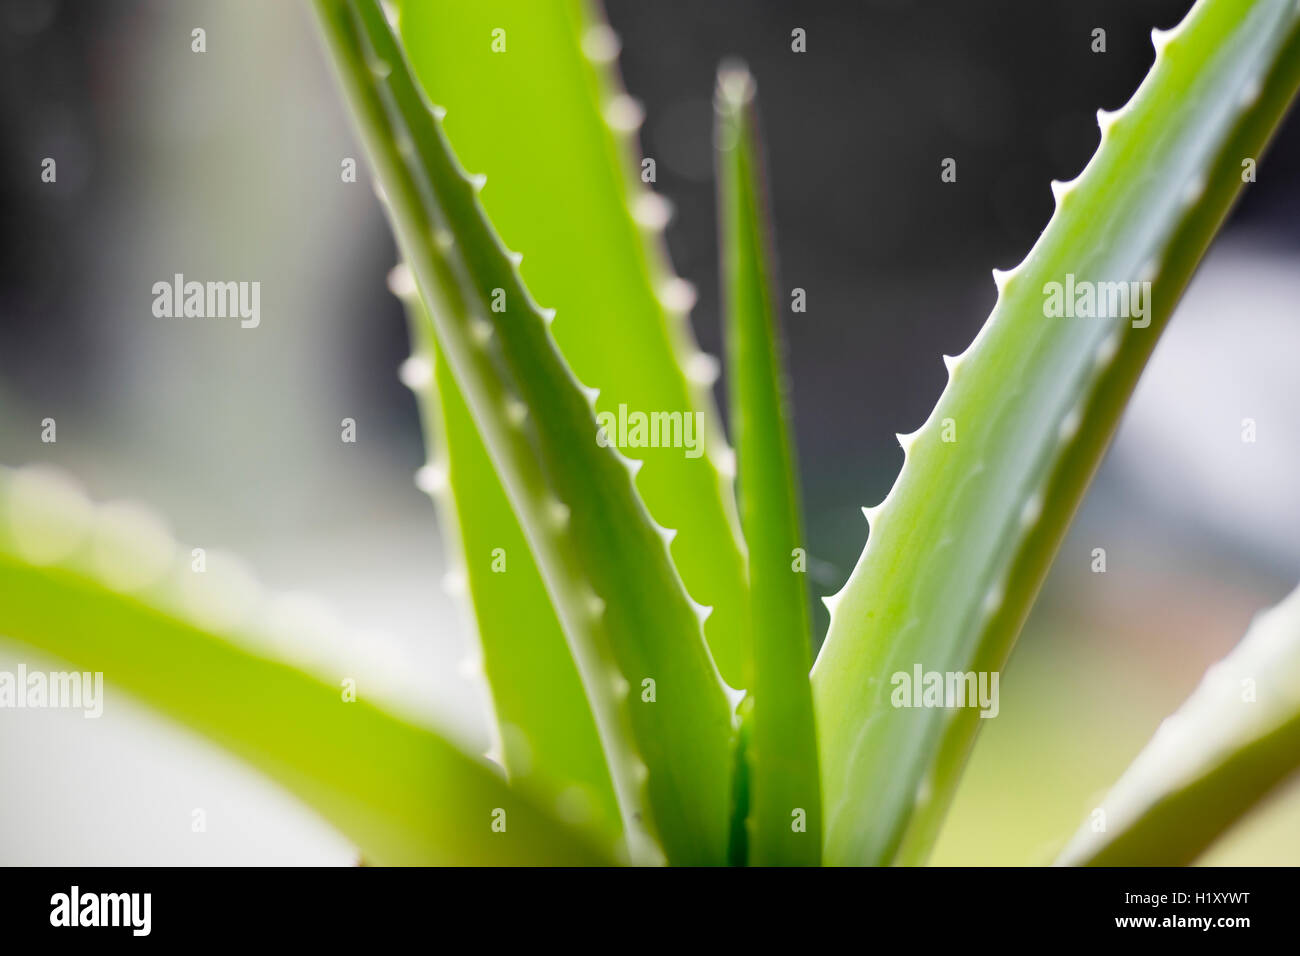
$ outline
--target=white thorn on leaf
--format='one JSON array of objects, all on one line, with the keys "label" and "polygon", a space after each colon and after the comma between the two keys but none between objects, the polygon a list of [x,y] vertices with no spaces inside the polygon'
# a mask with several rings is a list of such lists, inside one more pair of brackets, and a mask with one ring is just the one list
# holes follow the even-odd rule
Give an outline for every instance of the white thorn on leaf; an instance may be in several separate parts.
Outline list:
[{"label": "white thorn on leaf", "polygon": [[469,325],[471,337],[476,344],[480,346],[486,345],[491,339],[494,331],[492,324],[485,319],[476,317],[471,320]]},{"label": "white thorn on leaf", "polygon": [[408,266],[404,262],[400,262],[389,271],[387,278],[387,284],[391,293],[400,299],[407,299],[416,295],[417,289],[413,276]]},{"label": "white thorn on leaf", "polygon": [[415,472],[415,483],[417,488],[427,494],[433,495],[441,492],[446,488],[447,476],[445,469],[437,464],[431,463],[423,466]]},{"label": "white thorn on leaf", "polygon": [[726,445],[719,445],[712,451],[712,457],[715,462],[718,473],[728,479],[735,479],[737,471],[735,450]]},{"label": "white thorn on leaf", "polygon": [[517,427],[523,424],[527,417],[528,411],[527,405],[517,399],[511,398],[506,400],[504,410],[507,421],[512,425]]},{"label": "white thorn on leaf", "polygon": [[569,522],[571,514],[569,507],[565,504],[557,499],[552,499],[546,508],[553,527],[558,530],[566,528]]},{"label": "white thorn on leaf", "polygon": [[1000,296],[1004,293],[1007,285],[1016,270],[1008,270],[992,269],[992,277]]},{"label": "white thorn on leaf", "polygon": [[688,312],[695,306],[697,295],[695,287],[688,281],[679,277],[673,277],[665,282],[660,288],[658,296],[661,304],[668,310],[678,312]]},{"label": "white thorn on leaf", "polygon": [[398,378],[403,385],[412,390],[421,390],[426,388],[433,382],[433,365],[425,355],[412,355],[401,364],[398,370]]},{"label": "white thorn on leaf", "polygon": [[717,80],[717,98],[721,104],[739,107],[752,102],[756,92],[756,85],[752,74],[744,63],[733,60],[722,63],[719,69]]},{"label": "white thorn on leaf", "polygon": [[944,354],[942,358],[950,379],[956,371],[961,365],[961,356],[955,356]]},{"label": "white thorn on leaf", "polygon": [[637,197],[633,205],[632,214],[637,223],[648,229],[655,230],[664,229],[673,216],[673,205],[669,200],[658,194],[651,191],[643,191]]},{"label": "white thorn on leaf", "polygon": [[604,64],[611,62],[618,56],[621,48],[621,42],[615,31],[608,24],[598,23],[589,27],[582,37],[582,49],[587,58],[593,63]]},{"label": "white thorn on leaf", "polygon": [[171,568],[178,548],[168,528],[154,512],[143,506],[129,502],[109,502],[95,508],[91,522],[91,553],[94,572],[99,579],[112,589],[128,593],[145,588],[157,581]]},{"label": "white thorn on leaf", "polygon": [[731,713],[734,715],[741,703],[747,695],[747,691],[743,689],[732,688],[725,680],[721,680],[721,686],[724,694],[727,699]]},{"label": "white thorn on leaf", "polygon": [[447,111],[443,106],[431,104],[430,107],[430,111],[434,118],[440,122],[446,119]]},{"label": "white thorn on leaf", "polygon": [[1120,330],[1116,330],[1106,337],[1099,346],[1095,358],[1096,367],[1103,367],[1109,364],[1118,352],[1121,338]]},{"label": "white thorn on leaf", "polygon": [[645,463],[643,459],[633,459],[624,456],[623,460],[633,479],[636,478]]},{"label": "white thorn on leaf", "polygon": [[697,351],[686,360],[686,375],[689,381],[703,387],[710,387],[715,384],[719,377],[721,369],[720,362],[716,357],[702,351]]},{"label": "white thorn on leaf", "polygon": [[454,235],[449,231],[441,228],[434,231],[434,241],[436,248],[443,252],[449,251],[454,245]]},{"label": "white thorn on leaf", "polygon": [[987,593],[983,602],[982,610],[986,616],[991,616],[998,611],[1001,606],[1004,595],[1001,585],[993,588]]},{"label": "white thorn on leaf", "polygon": [[604,614],[606,607],[606,603],[600,596],[593,592],[586,597],[586,605],[589,616],[593,618],[599,618]]},{"label": "white thorn on leaf", "polygon": [[1035,493],[1026,500],[1021,512],[1020,519],[1022,527],[1028,528],[1036,523],[1041,515],[1043,504],[1041,494]]},{"label": "white thorn on leaf", "polygon": [[506,254],[509,261],[516,267],[520,266],[523,260],[523,254],[515,251],[508,251]]},{"label": "white thorn on leaf", "polygon": [[699,622],[703,625],[711,615],[714,609],[712,606],[707,606],[688,598]]},{"label": "white thorn on leaf", "polygon": [[1103,109],[1099,109],[1096,114],[1098,125],[1103,135],[1107,135],[1110,129],[1118,119],[1119,111],[1108,111]]},{"label": "white thorn on leaf", "polygon": [[544,322],[549,325],[554,321],[556,314],[556,309],[552,308],[539,308],[538,311]]},{"label": "white thorn on leaf", "polygon": [[1162,30],[1158,28],[1153,28],[1151,32],[1151,42],[1158,57],[1163,52],[1173,38],[1177,29],[1169,30]]},{"label": "white thorn on leaf", "polygon": [[1061,441],[1067,441],[1073,438],[1077,432],[1081,423],[1081,413],[1079,407],[1076,406],[1064,417],[1058,429],[1058,436]]},{"label": "white thorn on leaf", "polygon": [[481,192],[486,185],[488,177],[484,174],[471,174],[466,177],[469,183],[475,192]]},{"label": "white thorn on leaf", "polygon": [[632,132],[638,129],[644,120],[644,109],[638,101],[622,92],[610,100],[605,109],[604,113],[606,121],[611,128],[619,132]]}]

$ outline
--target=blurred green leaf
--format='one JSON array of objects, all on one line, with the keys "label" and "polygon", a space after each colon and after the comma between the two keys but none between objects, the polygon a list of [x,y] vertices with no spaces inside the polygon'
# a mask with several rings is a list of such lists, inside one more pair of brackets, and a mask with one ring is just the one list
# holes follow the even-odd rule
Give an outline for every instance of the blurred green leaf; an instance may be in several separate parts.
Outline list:
[{"label": "blurred green leaf", "polygon": [[1300,588],[1278,605],[1257,617],[1236,650],[1209,669],[1199,686],[1182,706],[1166,720],[1061,855],[1059,862],[1068,865],[1131,866],[1171,866],[1188,864],[1281,781],[1300,770]]},{"label": "blurred green leaf", "polygon": [[[353,675],[334,672],[331,684],[255,649],[266,642],[248,633],[240,607],[256,608],[255,588],[238,573],[221,574],[215,565],[198,574],[149,518],[118,519],[123,512],[94,507],[65,481],[27,470],[0,473],[0,506],[8,520],[0,523],[0,635],[58,659],[80,671],[103,672],[109,691],[120,689],[218,743],[280,783],[356,844],[368,863],[388,865],[423,864],[586,865],[609,861],[585,837],[540,811],[526,795],[511,791],[490,766],[470,758],[433,732],[393,715],[368,699],[369,687],[360,679],[353,702],[346,700],[342,682]],[[504,811],[505,832],[492,831],[495,811]]]}]

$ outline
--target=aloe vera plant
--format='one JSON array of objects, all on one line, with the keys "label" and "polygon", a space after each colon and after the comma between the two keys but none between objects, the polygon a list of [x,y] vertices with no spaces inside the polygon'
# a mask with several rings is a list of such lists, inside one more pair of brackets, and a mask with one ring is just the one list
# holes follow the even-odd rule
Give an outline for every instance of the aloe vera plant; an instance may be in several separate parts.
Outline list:
[{"label": "aloe vera plant", "polygon": [[[30,470],[0,473],[0,634],[111,677],[131,693],[216,740],[289,788],[378,863],[890,864],[925,860],[980,722],[976,708],[896,706],[896,673],[999,673],[1156,340],[1242,184],[1240,160],[1260,155],[1300,86],[1300,5],[1292,0],[1200,0],[1177,29],[1153,35],[1157,59],[1125,108],[1100,115],[1101,145],[1075,182],[1054,184],[1056,214],[1021,265],[995,275],[999,301],[973,344],[947,362],[949,381],[924,425],[900,439],[906,462],[886,500],[867,509],[868,544],[842,591],[829,599],[831,626],[814,664],[798,491],[775,296],[776,260],[758,132],[757,84],[741,65],[723,66],[715,93],[717,174],[733,451],[725,445],[708,392],[718,371],[690,340],[690,287],[670,271],[660,235],[668,207],[636,175],[634,140],[639,111],[612,71],[619,41],[586,0],[491,0],[449,13],[441,4],[312,0],[327,48],[374,169],[403,260],[389,280],[408,310],[412,353],[401,374],[419,400],[430,456],[416,480],[436,499],[452,565],[461,571],[492,697],[496,768],[375,701],[339,698],[343,670],[270,660],[257,634],[265,600],[240,571],[196,579],[154,519],[92,505],[63,479]],[[1065,851],[1064,863],[1186,863],[1300,762],[1300,618],[1295,595],[1264,617],[1161,732]],[[1074,282],[1146,284],[1146,312],[1095,319],[1053,317],[1043,304],[1048,288]],[[646,444],[628,439],[627,410],[644,413],[678,440]],[[531,40],[489,61],[507,35]]]}]

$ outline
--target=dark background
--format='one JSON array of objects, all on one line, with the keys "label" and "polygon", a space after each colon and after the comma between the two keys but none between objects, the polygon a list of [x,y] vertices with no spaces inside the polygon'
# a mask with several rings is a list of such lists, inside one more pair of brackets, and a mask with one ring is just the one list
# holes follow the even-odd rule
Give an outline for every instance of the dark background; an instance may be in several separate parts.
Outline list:
[{"label": "dark background", "polygon": [[[659,161],[659,188],[679,210],[667,236],[675,264],[701,291],[694,322],[703,348],[719,355],[710,97],[716,65],[728,55],[745,57],[759,80],[783,287],[808,290],[809,312],[788,317],[787,338],[812,543],[837,571],[821,570],[828,586],[852,564],[858,545],[835,530],[848,514],[885,496],[902,456],[891,436],[923,421],[945,379],[939,355],[959,353],[973,337],[995,300],[990,269],[1011,267],[1024,256],[1054,208],[1048,182],[1077,176],[1099,141],[1094,112],[1124,105],[1153,60],[1150,30],[1174,26],[1191,5],[1185,0],[1085,2],[864,2],[724,0],[670,4],[609,0],[608,15],[625,42],[621,62],[626,85],[648,107],[642,149]],[[78,277],[103,267],[131,238],[107,231],[114,188],[130,124],[123,124],[119,62],[131,56],[150,3],[58,3],[5,0],[1,24],[0,179],[0,380],[59,402],[95,396],[107,371],[95,358],[97,310],[87,307]],[[412,403],[387,372],[407,351],[397,307],[377,293],[373,308],[393,313],[391,320],[355,325],[348,351],[369,359],[353,367],[354,386],[406,447],[417,433]],[[1300,122],[1285,125],[1260,176],[1231,220],[1300,250],[1300,177],[1278,174],[1300,168]],[[30,173],[33,157],[58,153],[63,190],[54,204]],[[367,210],[371,274],[393,261],[373,207]],[[809,53],[794,56],[788,47],[792,25],[808,30]],[[958,159],[958,182],[941,184],[937,170],[944,156]],[[1093,53],[1091,31],[1106,29],[1107,53]]]}]

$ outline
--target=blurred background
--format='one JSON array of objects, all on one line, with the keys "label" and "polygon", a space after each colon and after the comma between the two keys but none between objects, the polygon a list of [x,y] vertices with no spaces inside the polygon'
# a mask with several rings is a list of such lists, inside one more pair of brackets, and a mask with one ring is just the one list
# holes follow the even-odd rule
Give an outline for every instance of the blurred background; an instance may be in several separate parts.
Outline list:
[{"label": "blurred background", "polygon": [[[396,254],[362,161],[358,185],[339,182],[340,158],[360,156],[305,3],[244,0],[2,0],[0,13],[0,464],[56,464],[80,478],[93,498],[141,500],[167,517],[181,542],[242,553],[270,589],[317,594],[389,669],[399,702],[479,749],[486,745],[484,690],[462,672],[466,616],[439,586],[443,561],[432,506],[411,481],[424,456],[414,401],[394,373],[407,353],[404,319],[384,280]],[[922,422],[946,380],[940,354],[961,352],[985,319],[996,297],[989,270],[1019,263],[1054,209],[1048,181],[1075,177],[1098,142],[1095,110],[1123,105],[1154,59],[1148,33],[1182,18],[1189,0],[1111,0],[1052,5],[1034,0],[717,0],[664,4],[608,0],[627,88],[647,106],[642,150],[658,160],[659,189],[679,210],[666,235],[677,271],[701,290],[693,322],[704,349],[719,354],[710,96],[717,62],[730,54],[747,58],[760,84],[783,286],[807,289],[808,313],[786,316],[791,375],[816,593],[838,590],[867,533],[858,508],[884,498],[903,458],[893,436]],[[1287,122],[1160,344],[1006,672],[999,719],[985,723],[934,862],[1015,864],[1046,862],[1206,668],[1239,640],[1253,612],[1283,597],[1300,576],[1300,382],[1300,113]],[[0,864],[352,863],[352,850],[307,810],[215,748],[111,691],[100,721],[61,711],[0,711]],[[151,316],[151,284],[176,274],[261,281],[261,327],[250,332],[224,322],[166,323]],[[1204,863],[1300,864],[1300,790],[1292,782],[1205,857]],[[0,670],[37,659],[0,638]],[[958,158],[958,182],[939,183],[939,161]],[[790,54],[790,30],[807,30],[808,54]],[[57,156],[58,183],[41,183],[40,161]],[[358,443],[339,442],[341,418],[358,421]],[[1090,572],[1092,548],[1107,549],[1107,574]],[[40,421],[57,419],[58,443],[42,444]],[[206,29],[207,53],[190,53],[193,28]],[[1258,422],[1257,442],[1241,442],[1241,419]],[[191,832],[192,809],[206,810],[207,833]],[[1106,53],[1091,52],[1096,27],[1106,30]]]}]

